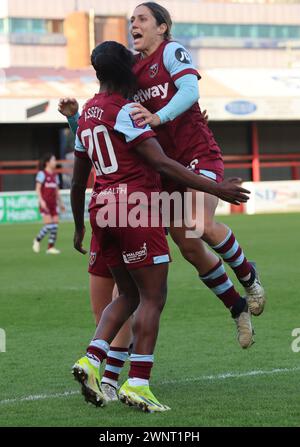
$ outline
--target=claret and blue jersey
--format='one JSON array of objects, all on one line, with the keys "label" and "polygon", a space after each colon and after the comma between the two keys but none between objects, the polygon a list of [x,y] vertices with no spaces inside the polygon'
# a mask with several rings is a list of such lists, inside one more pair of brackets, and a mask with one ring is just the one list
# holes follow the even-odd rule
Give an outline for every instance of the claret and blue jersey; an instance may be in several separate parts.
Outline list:
[{"label": "claret and blue jersey", "polygon": [[[198,81],[200,77],[192,62],[190,55],[179,43],[171,41],[164,41],[153,54],[145,58],[140,55],[136,55],[136,61],[133,69],[137,77],[139,88],[133,97],[134,102],[139,102],[153,113],[157,113],[163,124],[155,128],[155,133],[160,144],[167,155],[185,166],[196,165],[195,173],[204,170],[212,171],[217,173],[215,178],[221,179],[223,175],[223,164],[221,151],[201,113],[198,101],[199,96],[198,89]],[[128,112],[127,117],[128,121],[125,128],[129,131],[129,113],[131,109],[128,103],[126,107]],[[77,139],[77,150],[80,151],[81,142]],[[142,133],[146,129],[140,129]],[[88,113],[95,113],[94,110]]]},{"label": "claret and blue jersey", "polygon": [[135,191],[142,191],[146,193],[159,190],[159,176],[141,158],[134,150],[135,146],[145,140],[156,135],[148,125],[141,129],[129,114],[132,110],[128,101],[118,94],[99,93],[86,103],[78,123],[75,147],[75,154],[79,157],[89,157],[94,165],[96,176],[94,191],[98,193],[109,188],[116,188],[121,184],[126,184],[128,193]]}]

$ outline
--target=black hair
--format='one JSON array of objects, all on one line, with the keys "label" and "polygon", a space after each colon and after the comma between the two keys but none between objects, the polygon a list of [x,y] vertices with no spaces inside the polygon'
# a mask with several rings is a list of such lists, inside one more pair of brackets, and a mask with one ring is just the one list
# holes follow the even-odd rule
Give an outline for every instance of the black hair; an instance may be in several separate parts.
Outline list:
[{"label": "black hair", "polygon": [[172,36],[171,35],[172,20],[169,12],[167,9],[155,2],[144,2],[137,6],[146,6],[151,12],[153,16],[156,20],[157,25],[165,24],[167,25],[167,29],[164,34],[164,39],[167,40],[171,40]]},{"label": "black hair", "polygon": [[49,153],[45,153],[39,161],[39,170],[44,170],[46,166],[46,165],[54,155],[53,153],[47,152]]},{"label": "black hair", "polygon": [[96,72],[96,75],[100,83],[105,83],[109,93],[117,91],[127,98],[131,96],[136,89],[136,78],[132,71],[134,63],[134,55],[123,45],[114,41],[105,41],[95,47],[91,55],[91,62]]}]

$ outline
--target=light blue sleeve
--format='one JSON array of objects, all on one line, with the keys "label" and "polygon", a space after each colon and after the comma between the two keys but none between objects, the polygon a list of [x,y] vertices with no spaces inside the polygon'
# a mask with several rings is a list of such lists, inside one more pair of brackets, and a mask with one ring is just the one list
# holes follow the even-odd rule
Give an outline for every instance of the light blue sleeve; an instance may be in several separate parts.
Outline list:
[{"label": "light blue sleeve", "polygon": [[118,113],[114,129],[119,132],[123,134],[127,143],[131,142],[142,135],[150,131],[152,131],[149,125],[147,125],[142,128],[138,127],[137,123],[133,120],[130,113],[135,109],[131,107],[131,104],[125,104]]},{"label": "light blue sleeve", "polygon": [[193,65],[192,58],[188,51],[181,45],[177,42],[170,42],[165,46],[163,54],[163,62],[165,67],[172,77],[173,77],[182,71],[187,70],[191,70],[197,72],[195,66]]},{"label": "light blue sleeve", "polygon": [[37,175],[36,176],[36,182],[38,182],[42,184],[44,183],[45,179],[45,173],[43,171],[39,171]]},{"label": "light blue sleeve", "polygon": [[76,114],[70,117],[67,117],[68,123],[71,130],[74,135],[75,135],[78,127],[78,122],[80,115],[78,111]]},{"label": "light blue sleeve", "polygon": [[77,135],[78,123],[79,117],[80,119],[80,114],[77,112],[76,114],[70,117],[67,117],[67,118],[69,125],[70,128],[72,132],[75,136],[75,150],[79,151],[80,152],[85,152],[85,150]]},{"label": "light blue sleeve", "polygon": [[84,147],[81,142],[77,134],[76,133],[75,142],[75,151],[82,152],[86,152]]},{"label": "light blue sleeve", "polygon": [[174,119],[181,114],[187,110],[195,103],[198,101],[199,97],[198,81],[196,75],[192,74],[187,74],[175,80],[175,84],[178,90],[176,93],[166,106],[161,109],[156,113],[159,117],[162,124],[166,122]]}]

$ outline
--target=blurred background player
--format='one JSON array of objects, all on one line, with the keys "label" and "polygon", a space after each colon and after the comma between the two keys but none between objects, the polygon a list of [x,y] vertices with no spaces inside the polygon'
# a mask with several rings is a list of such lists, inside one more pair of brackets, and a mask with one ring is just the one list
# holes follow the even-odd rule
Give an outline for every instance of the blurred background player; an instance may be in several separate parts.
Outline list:
[{"label": "blurred background player", "polygon": [[[155,134],[148,125],[140,129],[130,115],[130,103],[126,100],[135,84],[135,77],[132,72],[133,54],[122,45],[115,42],[106,42],[96,47],[92,54],[92,63],[101,84],[99,93],[86,103],[80,120],[76,138],[76,155],[71,193],[71,201],[75,224],[74,247],[84,254],[82,243],[85,231],[84,222],[84,211],[85,191],[92,164],[95,168],[96,179],[89,207],[91,225],[102,255],[115,279],[120,295],[107,306],[103,313],[94,338],[88,348],[87,355],[78,360],[73,367],[73,374],[82,385],[82,390],[86,399],[98,406],[106,402],[100,386],[99,366],[109,351],[111,342],[126,320],[135,312],[133,326],[133,350],[130,358],[131,362],[129,378],[121,388],[119,394],[122,401],[129,405],[134,405],[146,411],[165,411],[170,408],[159,403],[149,388],[149,378],[153,363],[153,354],[158,333],[160,316],[166,299],[169,252],[164,230],[161,224],[157,227],[145,226],[130,226],[130,220],[126,227],[115,225],[100,225],[99,212],[104,203],[97,199],[111,194],[114,200],[109,205],[118,213],[119,207],[115,205],[124,200],[120,184],[126,184],[126,196],[133,192],[141,192],[150,200],[151,192],[160,191],[160,178],[155,172],[167,176],[184,185],[214,194],[232,203],[247,202],[246,190],[234,184],[238,179],[233,179],[217,184],[194,174],[166,156],[154,138]],[[146,210],[150,218],[151,203],[147,202]],[[127,201],[126,213],[130,214],[130,206]]]},{"label": "blurred background player", "polygon": [[46,251],[47,254],[60,254],[60,250],[55,247],[57,236],[59,219],[58,206],[63,213],[65,208],[59,192],[59,180],[57,174],[55,173],[56,165],[56,157],[50,153],[46,153],[40,161],[39,166],[39,171],[36,177],[36,192],[38,196],[39,207],[42,217],[44,225],[33,241],[32,249],[36,253],[40,253],[40,243],[47,234],[49,234],[48,239],[48,247]]}]

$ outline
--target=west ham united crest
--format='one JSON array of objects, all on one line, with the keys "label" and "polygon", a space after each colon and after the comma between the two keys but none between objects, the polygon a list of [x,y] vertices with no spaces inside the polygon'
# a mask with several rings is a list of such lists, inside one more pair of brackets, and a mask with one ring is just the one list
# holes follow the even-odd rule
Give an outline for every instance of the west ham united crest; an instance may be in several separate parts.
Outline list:
[{"label": "west ham united crest", "polygon": [[90,256],[89,263],[90,266],[93,266],[96,261],[97,253],[95,252],[90,252]]},{"label": "west ham united crest", "polygon": [[154,78],[157,75],[158,71],[158,63],[155,63],[157,64],[152,64],[154,65],[150,66],[149,70],[149,74],[150,78]]}]

